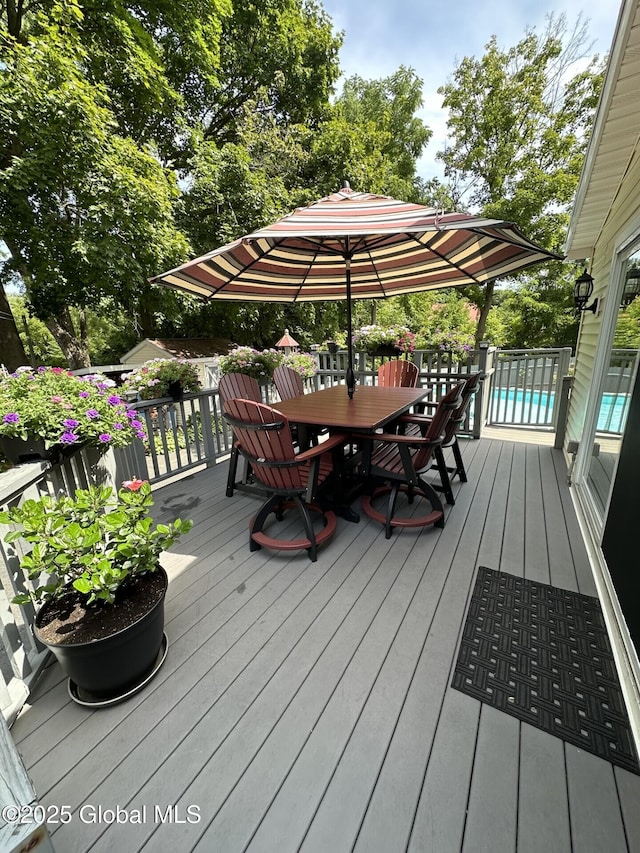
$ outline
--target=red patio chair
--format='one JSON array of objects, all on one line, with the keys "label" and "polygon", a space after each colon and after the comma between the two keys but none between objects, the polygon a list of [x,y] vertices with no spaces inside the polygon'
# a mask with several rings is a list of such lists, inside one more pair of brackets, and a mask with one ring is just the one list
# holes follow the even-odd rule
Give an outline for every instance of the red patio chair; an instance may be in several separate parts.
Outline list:
[{"label": "red patio chair", "polygon": [[279,365],[274,369],[273,378],[274,383],[279,396],[282,401],[301,396],[305,393],[303,379],[300,373],[286,365]]},{"label": "red patio chair", "polygon": [[[305,392],[303,379],[300,373],[294,369],[286,365],[279,365],[274,370],[273,377],[273,381],[281,401],[292,399],[298,397],[303,396]],[[320,434],[327,433],[321,428],[305,427],[304,436],[300,434],[298,428],[294,425],[293,430],[294,442],[304,438],[302,445],[307,441],[314,446],[318,444]]]},{"label": "red patio chair", "polygon": [[[458,442],[457,435],[465,420],[471,400],[477,391],[484,375],[480,372],[476,372],[469,375],[465,381],[459,406],[453,413],[447,425],[443,442],[437,452],[438,456],[442,454],[445,448],[451,448],[454,459],[455,465],[447,467],[447,483],[443,482],[439,488],[446,493],[447,502],[451,504],[455,503],[449,482],[457,475],[461,482],[467,482],[467,476]],[[430,423],[430,417],[421,415],[409,414],[401,417],[399,421],[401,430],[407,435],[424,435]],[[438,404],[429,402],[419,404],[424,407],[434,407]]]},{"label": "red patio chair", "polygon": [[[264,547],[280,550],[307,550],[312,561],[317,561],[317,547],[327,541],[336,529],[336,517],[334,511],[324,510],[315,502],[318,487],[334,472],[334,454],[341,453],[348,436],[336,434],[317,446],[296,455],[288,419],[272,407],[249,400],[231,399],[225,403],[225,418],[233,428],[240,453],[250,461],[254,477],[269,491],[269,496],[250,523],[250,547],[252,551]],[[292,503],[297,509],[304,524],[305,536],[294,540],[275,538],[262,531],[268,516],[273,512],[279,520]],[[322,513],[325,527],[318,534],[314,531],[310,511]]]},{"label": "red patio chair", "polygon": [[[238,398],[261,402],[262,398],[260,387],[256,379],[241,373],[228,373],[221,377],[218,386],[218,392],[221,403],[223,415],[226,410],[226,402],[231,399]],[[226,496],[231,497],[236,486],[236,477],[239,452],[236,441],[235,435],[232,435],[232,444],[227,483]],[[243,476],[243,482],[247,482],[250,474],[250,469],[247,462]]]},{"label": "red patio chair", "polygon": [[[439,460],[434,452],[442,445],[449,420],[459,405],[464,383],[460,382],[449,391],[440,401],[424,435],[414,435],[384,433],[376,435],[376,446],[373,452],[369,469],[363,473],[379,480],[389,481],[391,485],[375,488],[372,495],[362,497],[362,509],[370,517],[384,524],[386,538],[390,538],[393,527],[444,526],[444,509],[436,490],[421,477],[431,467],[432,461],[436,457],[443,482],[448,483],[448,475],[442,455]],[[394,517],[396,501],[400,490],[408,494],[410,504],[416,492],[429,501],[432,510],[427,514],[408,518]],[[373,501],[385,493],[389,494],[385,514],[374,508]]]},{"label": "red patio chair", "polygon": [[378,385],[382,387],[417,387],[419,378],[419,371],[417,366],[413,362],[403,359],[394,359],[387,361],[380,366],[378,370]]}]

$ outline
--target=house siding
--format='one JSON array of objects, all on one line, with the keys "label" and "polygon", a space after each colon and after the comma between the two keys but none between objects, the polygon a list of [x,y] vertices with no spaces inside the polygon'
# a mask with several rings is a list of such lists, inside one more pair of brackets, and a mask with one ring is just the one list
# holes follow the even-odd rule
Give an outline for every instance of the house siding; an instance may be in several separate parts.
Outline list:
[{"label": "house siding", "polygon": [[[594,278],[594,298],[605,299],[611,283],[610,278],[616,248],[621,234],[628,232],[634,222],[640,227],[640,154],[636,148],[628,171],[622,183],[596,243],[591,265],[591,273]],[[576,365],[567,425],[567,440],[580,440],[582,433],[589,394],[592,389],[597,346],[601,331],[603,315],[601,311],[595,317],[589,313],[584,313],[576,351]]]}]

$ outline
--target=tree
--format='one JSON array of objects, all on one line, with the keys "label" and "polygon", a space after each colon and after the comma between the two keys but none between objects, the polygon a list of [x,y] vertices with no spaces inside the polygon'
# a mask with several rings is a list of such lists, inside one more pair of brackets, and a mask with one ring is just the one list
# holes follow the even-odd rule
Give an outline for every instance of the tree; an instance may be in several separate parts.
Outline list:
[{"label": "tree", "polygon": [[220,146],[230,141],[235,143],[246,105],[253,102],[256,110],[261,116],[269,116],[284,125],[303,123],[317,124],[329,108],[329,99],[339,75],[338,53],[342,43],[342,35],[334,33],[330,18],[313,0],[247,0],[234,4],[233,14],[223,20],[220,83],[211,94],[208,103],[203,102],[203,111],[200,119],[206,139]]},{"label": "tree", "polygon": [[[163,168],[151,149],[120,133],[108,87],[90,78],[91,59],[80,38],[84,21],[79,7],[73,2],[60,6],[52,3],[48,15],[36,11],[25,32],[2,32],[3,62],[0,72],[0,119],[4,132],[0,145],[0,233],[12,256],[2,269],[5,277],[17,273],[21,278],[34,313],[46,321],[73,368],[89,364],[84,308],[104,297],[114,297],[132,307],[147,275],[185,257],[189,245],[173,223],[173,208],[178,192],[174,175]],[[80,309],[73,316],[70,306]]]},{"label": "tree", "polygon": [[[564,16],[549,16],[544,34],[531,29],[515,47],[502,51],[492,36],[481,59],[465,57],[456,68],[452,79],[438,91],[444,95],[443,105],[449,109],[448,127],[450,143],[438,156],[444,163],[456,206],[463,202],[489,216],[515,221],[530,238],[552,251],[561,252],[568,219],[568,210],[579,178],[587,137],[602,81],[603,66],[595,56],[586,70],[575,73],[576,64],[588,51],[586,25],[580,17],[570,32]],[[467,295],[480,309],[476,341],[483,339],[486,321],[493,299],[495,282],[480,288],[467,288]],[[541,283],[561,277],[560,265],[546,266],[538,275]]]}]

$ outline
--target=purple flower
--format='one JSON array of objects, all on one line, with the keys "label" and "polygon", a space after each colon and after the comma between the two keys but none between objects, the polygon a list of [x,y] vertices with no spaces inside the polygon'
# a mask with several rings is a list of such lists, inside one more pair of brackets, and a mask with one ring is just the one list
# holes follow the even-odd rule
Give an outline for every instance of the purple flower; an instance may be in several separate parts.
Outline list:
[{"label": "purple flower", "polygon": [[112,436],[108,433],[101,433],[99,436],[99,441],[103,443],[107,443],[111,441]]},{"label": "purple flower", "polygon": [[130,419],[136,419],[137,417],[137,411],[133,409],[129,409],[126,413],[126,417]]},{"label": "purple flower", "polygon": [[79,421],[69,418],[71,419],[66,419],[63,421],[63,425],[71,430],[79,425]]},{"label": "purple flower", "polygon": [[143,441],[146,437],[145,431],[141,430],[136,433],[138,438],[142,439]]},{"label": "purple flower", "polygon": [[100,414],[96,409],[92,408],[92,409],[87,410],[85,414],[91,421],[100,417]]},{"label": "purple flower", "polygon": [[12,413],[8,413],[4,415],[3,419],[4,423],[19,423],[20,419],[19,415],[13,411]]},{"label": "purple flower", "polygon": [[79,397],[84,398],[90,397],[89,396],[89,392],[84,390],[79,392]]},{"label": "purple flower", "polygon": [[139,430],[144,428],[143,424],[138,420],[132,420],[131,423],[131,427],[134,429]]},{"label": "purple flower", "polygon": [[74,443],[78,440],[78,436],[71,432],[64,432],[59,441],[64,444],[70,444]]},{"label": "purple flower", "polygon": [[124,427],[122,423],[118,422],[117,422],[113,424],[113,429],[118,430],[122,430]]},{"label": "purple flower", "polygon": [[121,403],[121,399],[120,397],[116,395],[111,395],[108,399],[109,404],[113,406],[119,405]]}]

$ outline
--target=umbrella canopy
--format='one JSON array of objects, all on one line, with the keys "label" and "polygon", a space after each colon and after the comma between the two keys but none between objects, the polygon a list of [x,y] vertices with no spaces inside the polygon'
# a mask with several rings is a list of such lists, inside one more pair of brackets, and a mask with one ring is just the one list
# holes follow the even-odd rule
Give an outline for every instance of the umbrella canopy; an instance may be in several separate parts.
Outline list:
[{"label": "umbrella canopy", "polygon": [[513,223],[459,213],[443,213],[431,208],[378,195],[353,191],[346,184],[342,190],[285,216],[274,223],[154,278],[149,281],[182,290],[206,299],[214,298],[237,301],[284,302],[346,300],[349,361],[347,381],[350,397],[354,387],[351,306],[352,298],[380,298],[439,288],[484,283],[558,256],[530,242]]}]

